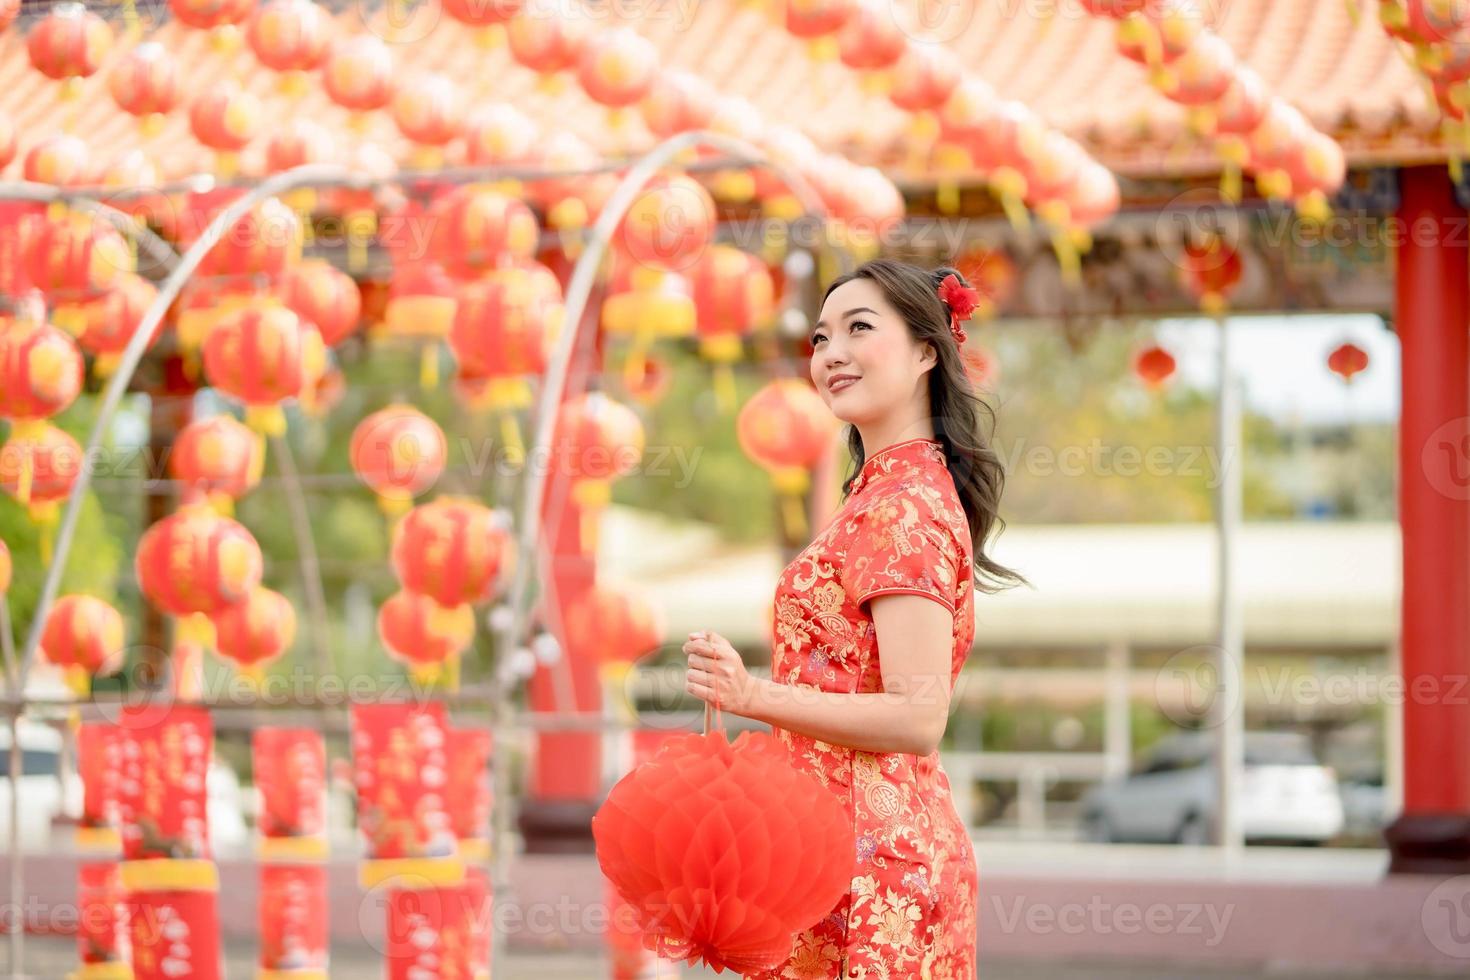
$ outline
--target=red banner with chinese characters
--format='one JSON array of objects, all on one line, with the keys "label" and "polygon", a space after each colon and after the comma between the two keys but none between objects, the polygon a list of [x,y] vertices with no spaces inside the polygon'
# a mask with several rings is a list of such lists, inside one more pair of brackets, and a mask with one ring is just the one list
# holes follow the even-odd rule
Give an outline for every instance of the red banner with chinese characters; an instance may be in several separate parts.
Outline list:
[{"label": "red banner with chinese characters", "polygon": [[387,907],[386,954],[388,980],[416,980],[421,977],[432,977],[438,980],[482,980],[489,977],[491,926],[491,899],[487,877],[477,869],[468,869],[462,884],[418,889],[395,889],[390,892]]},{"label": "red banner with chinese characters", "polygon": [[212,890],[132,890],[127,898],[135,980],[219,980],[223,978],[216,892]]},{"label": "red banner with chinese characters", "polygon": [[80,725],[77,731],[78,771],[83,790],[82,809],[76,834],[76,846],[82,853],[116,858],[121,852],[119,789],[124,748],[122,730],[112,724],[89,722]]},{"label": "red banner with chinese characters", "polygon": [[77,938],[78,954],[82,967],[76,976],[90,980],[131,977],[130,948],[124,894],[119,877],[118,865],[114,862],[85,863],[79,866],[77,894],[78,920]]},{"label": "red banner with chinese characters", "polygon": [[437,859],[456,860],[457,847],[445,799],[448,760],[446,714],[441,702],[411,703],[355,704],[352,708],[352,746],[358,806],[358,823],[368,861]]},{"label": "red banner with chinese characters", "polygon": [[207,819],[207,774],[213,743],[212,721],[206,709],[175,704],[164,709],[153,705],[131,705],[124,708],[120,722],[123,738],[119,787],[119,806],[124,860],[163,859],[209,859],[210,853]]},{"label": "red banner with chinese characters", "polygon": [[260,728],[253,734],[253,770],[260,806],[257,823],[261,837],[260,854],[263,859],[324,860],[327,854],[326,821],[326,756],[323,736],[311,728]]},{"label": "red banner with chinese characters", "polygon": [[259,970],[256,980],[326,980],[328,967],[329,921],[326,866],[320,864],[298,865],[267,865],[260,867],[259,922]]},{"label": "red banner with chinese characters", "polygon": [[448,732],[448,780],[445,793],[449,814],[461,857],[470,862],[488,861],[490,857],[490,822],[493,793],[489,767],[491,763],[493,740],[491,732],[484,729],[451,728]]}]

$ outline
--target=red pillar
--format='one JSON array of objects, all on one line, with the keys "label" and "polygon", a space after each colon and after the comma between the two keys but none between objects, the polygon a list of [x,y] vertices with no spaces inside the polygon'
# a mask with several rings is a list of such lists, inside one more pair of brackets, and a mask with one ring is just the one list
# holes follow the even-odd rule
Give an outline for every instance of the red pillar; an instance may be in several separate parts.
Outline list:
[{"label": "red pillar", "polygon": [[1401,170],[1396,287],[1396,329],[1401,341],[1402,401],[1398,446],[1398,505],[1402,536],[1401,652],[1404,687],[1404,807],[1386,834],[1392,853],[1392,872],[1470,873],[1470,655],[1470,440],[1470,256],[1465,209],[1458,205],[1444,167],[1420,167]]}]

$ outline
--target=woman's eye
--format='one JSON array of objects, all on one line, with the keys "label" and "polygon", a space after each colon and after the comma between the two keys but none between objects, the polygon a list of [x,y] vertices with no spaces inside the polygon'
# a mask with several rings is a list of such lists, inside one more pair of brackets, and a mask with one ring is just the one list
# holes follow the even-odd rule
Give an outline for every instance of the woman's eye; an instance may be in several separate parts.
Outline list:
[{"label": "woman's eye", "polygon": [[821,341],[825,340],[825,335],[821,334],[816,334],[811,337],[810,342],[813,346],[817,345]]},{"label": "woman's eye", "polygon": [[856,330],[860,327],[868,329],[871,329],[871,325],[863,321],[853,321],[850,326],[850,330]]}]

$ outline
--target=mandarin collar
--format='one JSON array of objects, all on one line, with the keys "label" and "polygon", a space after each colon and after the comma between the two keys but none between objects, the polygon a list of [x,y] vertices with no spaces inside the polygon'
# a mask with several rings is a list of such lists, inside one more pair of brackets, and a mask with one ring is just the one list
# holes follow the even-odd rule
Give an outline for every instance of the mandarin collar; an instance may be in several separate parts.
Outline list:
[{"label": "mandarin collar", "polygon": [[867,458],[851,486],[850,494],[856,494],[871,483],[878,475],[890,472],[896,468],[906,468],[916,466],[929,459],[944,463],[942,443],[937,440],[920,437],[896,442]]}]

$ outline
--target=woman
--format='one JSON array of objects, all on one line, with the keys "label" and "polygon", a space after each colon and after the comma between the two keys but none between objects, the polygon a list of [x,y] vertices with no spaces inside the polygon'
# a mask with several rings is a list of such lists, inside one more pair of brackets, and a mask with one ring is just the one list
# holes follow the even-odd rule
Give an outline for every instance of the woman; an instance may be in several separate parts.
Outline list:
[{"label": "woman", "polygon": [[963,322],[974,308],[975,294],[952,269],[928,270],[879,259],[830,284],[812,334],[811,377],[835,416],[851,425],[849,444],[856,468],[844,487],[845,501],[830,523],[784,570],[777,585],[772,680],[752,678],[727,640],[711,632],[693,632],[686,644],[688,692],[721,708],[771,725],[795,765],[809,772],[841,799],[853,818],[857,850],[851,888],[829,915],[799,936],[789,960],[760,979],[831,978],[970,980],[976,976],[977,867],[966,829],[955,809],[938,754],[954,683],[972,644],[977,577],[1017,584],[1025,579],[984,556],[983,544],[995,524],[1004,477],[1002,465],[979,431],[981,407],[962,364]]}]

